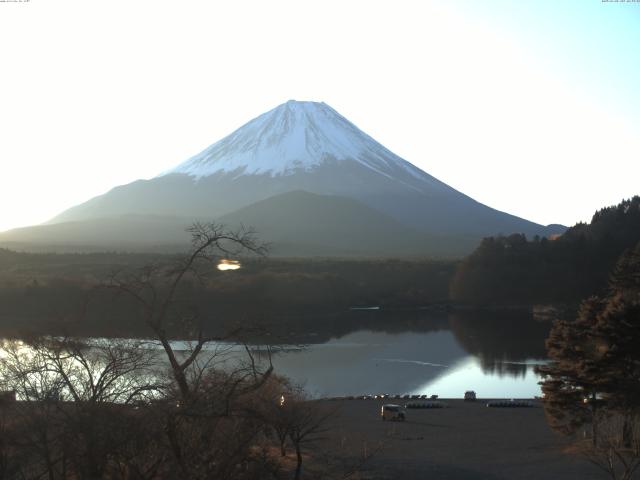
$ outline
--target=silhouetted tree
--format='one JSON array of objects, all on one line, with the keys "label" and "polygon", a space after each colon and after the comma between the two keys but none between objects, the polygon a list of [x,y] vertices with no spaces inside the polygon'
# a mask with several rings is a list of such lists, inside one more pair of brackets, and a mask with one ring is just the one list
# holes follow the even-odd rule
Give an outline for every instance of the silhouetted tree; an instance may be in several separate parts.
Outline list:
[{"label": "silhouetted tree", "polygon": [[335,410],[322,405],[316,401],[312,401],[301,390],[287,400],[283,406],[289,419],[289,427],[288,434],[296,453],[296,467],[294,477],[295,480],[301,479],[303,460],[302,450],[305,446],[309,446],[321,439],[323,434],[328,431],[328,420],[336,414]]},{"label": "silhouetted tree", "polygon": [[2,366],[0,370],[0,385],[5,389],[15,391],[19,401],[3,407],[12,415],[11,430],[7,435],[13,454],[22,458],[18,478],[39,478],[45,476],[52,480],[58,478],[117,478],[113,472],[126,462],[125,450],[131,453],[140,437],[141,416],[130,408],[134,403],[160,397],[164,386],[154,373],[152,351],[142,347],[141,342],[128,340],[92,341],[68,338],[35,337],[24,341],[5,340],[2,346]]},{"label": "silhouetted tree", "polygon": [[566,434],[572,434],[581,426],[591,424],[592,430],[590,446],[581,448],[587,457],[615,478],[630,478],[640,463],[640,443],[637,436],[640,413],[640,319],[640,285],[637,281],[640,265],[639,246],[621,256],[611,277],[609,292],[604,298],[593,297],[583,302],[576,321],[557,320],[546,343],[551,363],[538,369],[543,376],[542,389],[545,395],[545,410],[553,427]]},{"label": "silhouetted tree", "polygon": [[[273,367],[270,362],[264,370],[257,365],[249,348],[245,348],[248,360],[226,370],[217,366],[230,348],[205,351],[205,346],[213,342],[241,341],[245,328],[237,328],[222,336],[209,336],[205,334],[203,320],[195,307],[181,300],[181,294],[195,284],[202,284],[213,272],[221,256],[234,257],[242,253],[264,254],[267,248],[258,241],[253,231],[242,229],[234,231],[215,223],[204,224],[196,223],[188,230],[192,237],[192,247],[189,254],[170,265],[149,265],[134,272],[115,274],[107,286],[138,304],[141,320],[151,331],[164,350],[175,388],[174,394],[169,396],[164,415],[164,429],[172,457],[173,476],[192,479],[256,478],[253,469],[261,465],[268,470],[269,461],[260,463],[261,456],[255,456],[252,449],[258,444],[265,427],[259,417],[248,415],[243,407],[246,397],[261,389],[270,377]],[[191,340],[186,351],[178,351],[171,340],[177,336]]]},{"label": "silhouetted tree", "polygon": [[618,262],[611,277],[609,293],[605,307],[598,317],[596,330],[602,352],[603,388],[607,396],[609,405],[619,411],[625,420],[623,432],[624,444],[630,447],[633,417],[640,412],[640,350],[637,345],[640,338],[640,243],[636,248],[625,253]]},{"label": "silhouetted tree", "polygon": [[[209,275],[221,255],[234,257],[243,252],[262,254],[266,253],[266,246],[258,241],[254,231],[242,229],[235,231],[227,229],[224,225],[213,223],[194,223],[188,230],[192,238],[192,247],[190,252],[170,265],[148,265],[134,272],[114,274],[107,286],[133,299],[140,308],[141,321],[151,329],[156,339],[160,342],[168,360],[173,376],[183,401],[188,401],[198,383],[189,382],[189,371],[207,343],[217,340],[222,341],[234,336],[237,332],[230,332],[226,337],[220,338],[207,337],[204,332],[202,320],[192,306],[181,304],[179,297],[180,290],[190,281],[200,282]],[[186,356],[178,355],[170,341],[171,327],[175,334],[195,340]]]},{"label": "silhouetted tree", "polygon": [[546,344],[550,363],[537,369],[543,377],[542,388],[545,400],[545,411],[552,427],[564,434],[571,435],[584,425],[590,425],[592,429],[592,438],[595,444],[597,436],[597,417],[601,391],[602,369],[599,363],[601,356],[597,340],[594,336],[594,329],[597,316],[603,309],[603,303],[598,297],[592,297],[582,304],[576,319],[571,320],[559,319],[555,321]]}]

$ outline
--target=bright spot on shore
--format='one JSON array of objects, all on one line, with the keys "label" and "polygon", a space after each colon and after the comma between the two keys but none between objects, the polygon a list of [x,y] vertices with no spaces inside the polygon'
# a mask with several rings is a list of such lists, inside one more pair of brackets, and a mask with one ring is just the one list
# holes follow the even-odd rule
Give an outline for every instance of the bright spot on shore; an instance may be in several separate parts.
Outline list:
[{"label": "bright spot on shore", "polygon": [[221,271],[234,270],[241,268],[241,265],[239,261],[232,260],[222,259],[218,265],[217,264],[217,269]]}]

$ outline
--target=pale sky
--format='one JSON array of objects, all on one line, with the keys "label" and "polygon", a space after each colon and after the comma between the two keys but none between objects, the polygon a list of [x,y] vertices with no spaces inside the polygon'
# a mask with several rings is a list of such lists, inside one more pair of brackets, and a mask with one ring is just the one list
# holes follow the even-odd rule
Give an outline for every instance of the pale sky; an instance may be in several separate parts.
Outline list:
[{"label": "pale sky", "polygon": [[542,224],[588,221],[595,210],[640,193],[640,2],[589,0],[278,1],[38,0],[15,2],[0,1],[0,230],[43,222],[73,205],[140,178],[151,178],[188,158],[260,114],[290,99],[324,101],[395,153],[480,202]]}]

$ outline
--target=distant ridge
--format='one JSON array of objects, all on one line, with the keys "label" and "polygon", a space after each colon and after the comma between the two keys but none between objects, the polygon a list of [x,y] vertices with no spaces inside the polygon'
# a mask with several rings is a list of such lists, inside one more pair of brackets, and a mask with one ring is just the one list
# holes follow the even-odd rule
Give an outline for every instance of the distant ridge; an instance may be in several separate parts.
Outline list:
[{"label": "distant ridge", "polygon": [[435,237],[405,226],[392,218],[355,200],[344,197],[320,195],[302,191],[295,191],[271,197],[224,216],[219,220],[228,225],[236,226],[242,223],[254,226],[266,240],[273,244],[272,254],[306,255],[375,256],[423,256],[428,252],[436,256],[460,256],[476,243],[470,238],[457,238]]},{"label": "distant ridge", "polygon": [[[459,257],[475,245],[475,239],[463,237],[436,237],[407,227],[390,217],[355,200],[343,197],[312,194],[301,190],[273,196],[216,219],[231,228],[250,225],[258,231],[261,240],[270,244],[269,256],[407,257],[437,256],[442,257]],[[185,230],[194,220],[207,221],[203,218],[142,215],[124,215],[89,220],[25,227],[0,234],[0,245],[18,250],[43,251],[105,251],[110,250],[136,252],[181,252],[188,248],[189,237]]]}]

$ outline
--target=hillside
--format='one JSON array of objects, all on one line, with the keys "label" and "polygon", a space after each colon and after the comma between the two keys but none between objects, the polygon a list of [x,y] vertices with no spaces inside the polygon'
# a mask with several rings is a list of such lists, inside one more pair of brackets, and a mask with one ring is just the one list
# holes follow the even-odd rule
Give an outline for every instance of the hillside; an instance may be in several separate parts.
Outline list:
[{"label": "hillside", "polygon": [[[476,236],[432,235],[409,227],[388,216],[353,199],[331,195],[320,195],[302,191],[295,191],[271,197],[217,218],[216,221],[234,228],[242,225],[255,229],[261,241],[270,243],[270,256],[399,257],[461,257],[477,243]],[[189,235],[184,230],[195,221],[206,221],[212,219],[151,215],[130,215],[48,224],[11,230],[0,234],[0,246],[28,251],[83,252],[107,251],[144,252],[184,252],[188,246]]]},{"label": "hillside", "polygon": [[553,302],[577,302],[604,289],[609,275],[616,261],[625,250],[635,247],[640,241],[640,197],[636,196],[615,206],[604,208],[595,213],[589,224],[580,223],[568,229],[566,233],[555,240],[537,237],[529,240],[523,235],[491,237],[484,239],[478,248],[460,264],[451,285],[451,296],[454,300],[479,303],[527,304]]},{"label": "hillside", "polygon": [[295,191],[272,197],[221,217],[220,221],[230,226],[243,224],[254,226],[263,239],[271,244],[270,254],[278,256],[372,256],[395,257],[418,256],[460,256],[474,244],[474,238],[436,236],[409,228],[391,217],[349,198],[314,194],[302,191]]}]

